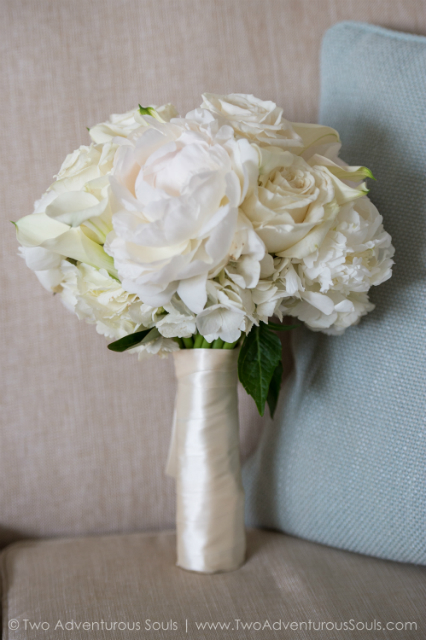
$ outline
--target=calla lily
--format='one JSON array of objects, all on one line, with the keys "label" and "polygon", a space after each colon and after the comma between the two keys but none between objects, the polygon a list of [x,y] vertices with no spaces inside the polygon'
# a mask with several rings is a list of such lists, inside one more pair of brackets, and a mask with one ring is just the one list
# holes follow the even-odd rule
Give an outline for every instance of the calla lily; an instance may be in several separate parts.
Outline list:
[{"label": "calla lily", "polygon": [[343,182],[338,178],[331,172],[330,172],[328,167],[323,167],[327,172],[331,176],[334,188],[335,198],[336,203],[340,206],[364,196],[368,193],[368,190],[365,183],[362,184],[355,188],[349,186]]},{"label": "calla lily", "polygon": [[25,247],[42,247],[70,259],[85,263],[97,268],[104,268],[112,277],[117,277],[117,272],[115,268],[113,259],[105,253],[102,246],[92,240],[79,228],[73,228],[62,222],[43,213],[26,216],[15,223],[18,241]]},{"label": "calla lily", "polygon": [[69,226],[61,222],[49,217],[44,213],[39,213],[26,216],[14,223],[17,231],[17,241],[24,246],[30,247],[35,246],[42,246],[44,241],[56,238],[62,234],[69,230]]},{"label": "calla lily", "polygon": [[52,203],[46,207],[46,215],[60,222],[62,222],[73,227],[77,227],[91,218],[99,216],[104,213],[108,205],[107,197],[100,201],[92,194],[82,191],[72,191],[60,194]]},{"label": "calla lily", "polygon": [[330,127],[322,125],[298,123],[292,123],[292,127],[294,131],[301,139],[303,147],[291,149],[297,155],[303,155],[305,158],[310,157],[317,147],[322,147],[330,145],[340,145],[340,138],[338,132]]},{"label": "calla lily", "polygon": [[365,178],[369,178],[375,180],[371,170],[366,167],[360,166],[352,166],[345,169],[341,167],[337,166],[330,167],[329,165],[328,169],[333,175],[341,180],[346,180],[354,182],[359,182]]},{"label": "calla lily", "polygon": [[312,166],[325,166],[334,176],[340,180],[344,180],[354,182],[360,182],[366,178],[375,179],[370,169],[363,166],[344,166],[337,164],[328,158],[317,154],[311,157],[309,163]]}]

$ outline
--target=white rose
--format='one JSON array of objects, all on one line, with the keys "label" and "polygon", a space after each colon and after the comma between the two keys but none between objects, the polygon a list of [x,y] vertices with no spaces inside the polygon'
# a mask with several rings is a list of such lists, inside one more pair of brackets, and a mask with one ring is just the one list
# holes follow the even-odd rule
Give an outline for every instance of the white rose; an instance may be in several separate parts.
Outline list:
[{"label": "white rose", "polygon": [[17,237],[22,246],[21,253],[29,266],[48,290],[56,291],[61,282],[61,271],[60,266],[64,258],[85,263],[94,267],[106,269],[112,276],[117,274],[112,260],[102,248],[107,234],[112,230],[109,200],[109,174],[117,145],[108,144],[83,146],[67,156],[58,174],[57,179],[42,198],[35,203],[34,213],[21,219],[16,223]]},{"label": "white rose", "polygon": [[[103,143],[110,142],[116,136],[126,137],[139,128],[143,122],[141,119],[141,113],[139,108],[137,108],[122,114],[112,114],[107,122],[97,124],[89,129],[89,134],[94,143]],[[178,112],[173,105],[169,103],[159,107],[151,106],[147,108],[154,111],[162,121],[169,121],[173,118],[178,116]]]},{"label": "white rose", "polygon": [[[108,184],[108,179],[104,177],[112,170],[114,155],[118,145],[110,143],[106,144],[92,144],[88,146],[83,145],[71,153],[67,155],[56,177],[55,182],[48,188],[58,194],[69,192],[89,190],[104,191]],[[100,178],[105,178],[102,180],[97,180]]]},{"label": "white rose", "polygon": [[287,151],[281,152],[277,150],[267,151],[262,150],[259,183],[244,201],[242,208],[269,252],[283,257],[302,258],[310,253],[318,247],[331,227],[342,205],[364,195],[365,191],[363,185],[359,188],[353,188],[344,183],[336,176],[359,177],[355,171],[346,171],[324,158],[315,155],[309,162]]},{"label": "white rose", "polygon": [[334,160],[337,156],[340,146],[340,139],[337,131],[324,125],[297,123],[291,123],[282,117],[283,110],[271,101],[263,101],[251,95],[241,94],[232,94],[224,96],[206,93],[200,108],[190,112],[187,117],[196,120],[201,123],[206,123],[216,118],[221,124],[228,124],[233,127],[236,137],[242,137],[262,147],[271,146],[290,149],[297,155],[303,155],[304,159],[309,159],[314,153],[319,153]]},{"label": "white rose", "polygon": [[113,258],[124,288],[138,295],[143,302],[152,306],[165,305],[176,292],[191,311],[196,314],[203,309],[207,299],[206,286],[207,278],[217,274],[226,263],[237,225],[238,207],[248,188],[247,182],[258,164],[257,152],[244,140],[236,142],[231,128],[200,127],[196,123],[182,119],[162,124],[146,115],[149,126],[134,133],[117,151],[112,175],[110,179],[116,203],[113,214],[114,232],[107,237],[106,249]]},{"label": "white rose", "polygon": [[189,113],[186,117],[203,121],[209,121],[208,113],[212,117],[219,120],[220,124],[229,124],[234,129],[236,136],[245,138],[260,145],[273,145],[286,148],[293,147],[302,147],[302,141],[300,137],[293,129],[291,123],[282,117],[283,110],[271,101],[263,101],[250,94],[230,94],[226,96],[204,93],[201,107]]},{"label": "white rose", "polygon": [[58,174],[55,182],[48,189],[58,195],[45,210],[46,214],[50,217],[75,227],[82,225],[82,228],[89,237],[99,244],[103,244],[107,234],[112,230],[111,219],[111,212],[109,204],[109,174],[112,169],[114,158],[118,145],[110,143],[83,146],[67,156]]}]

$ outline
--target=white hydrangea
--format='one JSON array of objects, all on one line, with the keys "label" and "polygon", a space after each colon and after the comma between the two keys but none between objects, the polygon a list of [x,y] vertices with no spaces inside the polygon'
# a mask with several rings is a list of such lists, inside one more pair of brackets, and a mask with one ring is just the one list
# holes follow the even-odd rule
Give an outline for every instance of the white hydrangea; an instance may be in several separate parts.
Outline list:
[{"label": "white hydrangea", "polygon": [[151,329],[156,327],[161,335],[166,338],[186,338],[192,336],[196,330],[195,316],[180,299],[177,295],[174,295],[170,302],[161,307],[153,307],[139,301],[133,305],[130,310],[130,314],[132,318],[145,328]]},{"label": "white hydrangea", "polygon": [[108,338],[117,340],[137,330],[141,325],[134,321],[131,311],[132,307],[137,305],[136,296],[127,292],[121,287],[121,283],[112,277],[103,269],[98,269],[82,263],[76,265],[64,260],[61,265],[61,270],[63,275],[58,294],[65,306],[69,309],[74,311],[79,318],[96,325],[96,329],[98,333]]},{"label": "white hydrangea", "polygon": [[208,300],[205,309],[197,315],[196,322],[198,331],[210,343],[219,338],[226,342],[233,343],[239,339],[242,332],[246,333],[251,329],[253,322],[254,305],[251,291],[236,284],[222,273],[218,281],[211,280],[207,282]]},{"label": "white hydrangea", "polygon": [[166,338],[159,334],[156,338],[143,342],[139,345],[127,351],[128,354],[137,354],[140,361],[145,359],[150,356],[157,355],[162,358],[166,358],[171,353],[179,350],[179,346],[177,342],[172,339]]}]

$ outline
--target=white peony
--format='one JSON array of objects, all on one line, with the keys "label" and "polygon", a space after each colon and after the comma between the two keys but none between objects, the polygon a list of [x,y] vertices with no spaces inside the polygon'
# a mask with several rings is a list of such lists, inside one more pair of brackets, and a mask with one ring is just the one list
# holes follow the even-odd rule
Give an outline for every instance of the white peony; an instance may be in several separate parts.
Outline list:
[{"label": "white peony", "polygon": [[288,297],[283,298],[279,313],[295,316],[314,329],[323,330],[327,333],[339,333],[349,326],[358,322],[360,318],[375,307],[368,300],[367,293],[371,286],[380,284],[390,278],[394,252],[389,234],[384,231],[380,214],[368,198],[364,197],[354,202],[348,204],[341,208],[332,229],[328,231],[322,244],[317,250],[297,261],[283,260],[274,275],[275,283],[280,282],[289,283]]},{"label": "white peony", "polygon": [[[248,182],[257,172],[258,154],[246,140],[235,141],[231,127],[200,126],[195,122],[183,119],[162,123],[146,116],[151,126],[134,132],[117,151],[111,183],[115,199],[113,218],[114,232],[107,237],[106,250],[113,258],[124,288],[130,292],[136,293],[144,303],[154,306],[167,304],[175,292],[193,313],[201,312],[207,301],[206,280],[215,276],[228,262],[228,256],[237,228],[238,208],[248,189]],[[259,260],[263,257],[264,249],[254,235],[253,250]]]},{"label": "white peony", "polygon": [[299,268],[300,275],[311,284],[318,283],[320,292],[326,292],[331,288],[345,294],[351,292],[367,292],[371,286],[380,284],[391,277],[392,258],[394,251],[389,234],[383,230],[382,218],[375,207],[368,198],[364,197],[356,202],[345,205],[340,211],[333,227],[327,234],[322,244],[316,251],[305,258]]},{"label": "white peony", "polygon": [[326,295],[316,292],[307,291],[303,294],[301,299],[289,299],[284,301],[280,309],[282,314],[296,317],[307,325],[311,329],[333,335],[341,334],[348,327],[358,323],[362,317],[374,309],[374,305],[369,301],[367,293],[351,293],[347,297],[335,291],[329,291]]}]

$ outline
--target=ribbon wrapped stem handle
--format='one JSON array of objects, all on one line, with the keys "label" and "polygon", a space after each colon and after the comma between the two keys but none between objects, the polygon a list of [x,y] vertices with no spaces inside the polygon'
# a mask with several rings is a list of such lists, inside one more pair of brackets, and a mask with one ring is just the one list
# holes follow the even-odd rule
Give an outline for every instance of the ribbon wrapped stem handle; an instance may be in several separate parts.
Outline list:
[{"label": "ribbon wrapped stem handle", "polygon": [[184,569],[207,573],[237,569],[244,561],[246,548],[244,521],[244,493],[242,485],[239,446],[239,424],[238,417],[237,372],[238,350],[212,350],[196,349],[179,351],[173,354],[178,385],[172,438],[166,472],[175,477],[177,500],[177,564]]}]

